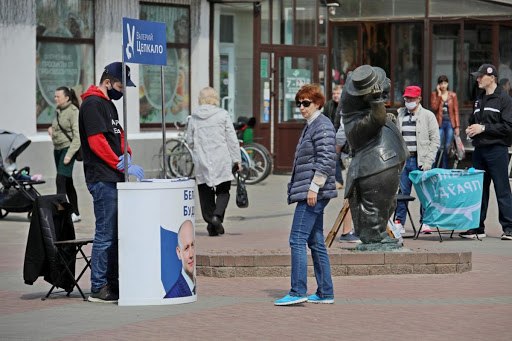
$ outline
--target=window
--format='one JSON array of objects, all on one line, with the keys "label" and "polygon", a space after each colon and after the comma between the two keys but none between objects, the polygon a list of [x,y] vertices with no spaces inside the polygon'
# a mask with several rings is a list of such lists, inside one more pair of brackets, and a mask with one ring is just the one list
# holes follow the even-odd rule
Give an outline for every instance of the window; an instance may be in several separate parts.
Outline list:
[{"label": "window", "polygon": [[363,64],[367,64],[384,69],[388,76],[390,73],[390,62],[389,58],[390,40],[390,30],[391,24],[383,24],[368,22],[363,24]]},{"label": "window", "polygon": [[[380,18],[399,17],[410,18],[421,18],[425,16],[425,0],[343,0],[341,3],[341,10],[336,10],[334,17],[335,19],[352,20],[356,20],[374,18]],[[450,4],[453,0],[449,2],[445,0],[439,0]]]},{"label": "window", "polygon": [[469,73],[477,70],[481,64],[488,63],[492,63],[492,50],[492,29],[491,25],[483,24],[464,24],[464,67],[466,68],[462,74],[463,82],[460,91],[459,102],[461,102],[465,105],[471,105],[477,95],[478,89],[476,81]]},{"label": "window", "polygon": [[[143,20],[163,22],[167,24],[167,64],[164,69],[165,120],[166,124],[177,122],[184,122],[190,113],[190,15],[189,7],[146,4],[141,4],[140,17]],[[161,124],[162,101],[161,94],[161,66],[147,65],[141,65],[139,78],[140,116],[140,122],[142,126],[149,127]]]},{"label": "window", "polygon": [[54,93],[57,87],[66,86],[74,89],[78,96],[90,85],[94,83],[94,6],[92,0],[64,0],[60,1],[36,0],[37,37],[36,66],[36,121],[39,129],[52,123],[55,114]]},{"label": "window", "polygon": [[[500,83],[500,85],[506,85],[508,79],[509,85],[512,81],[512,52],[511,48],[512,44],[512,27],[508,26],[500,26],[499,43],[499,61],[498,72]],[[512,94],[509,89],[509,94]]]},{"label": "window", "polygon": [[[272,1],[272,44],[296,45],[319,46],[327,46],[327,25],[328,21],[327,8],[319,5],[320,2],[308,0],[283,0],[281,1]],[[268,24],[263,21],[262,34],[266,32]],[[267,37],[262,37],[262,42],[266,41]],[[268,20],[265,16],[261,20]]]},{"label": "window", "polygon": [[395,59],[394,77],[391,79],[394,83],[394,101],[393,106],[401,106],[403,101],[403,92],[406,86],[415,85],[423,87],[423,69],[422,54],[423,38],[422,40],[423,24],[413,23],[410,24],[396,24],[395,35],[396,46],[394,50],[396,54]]},{"label": "window", "polygon": [[233,43],[234,41],[234,34],[233,30],[234,26],[234,16],[232,15],[220,15],[220,35],[219,35],[221,44],[222,43]]},{"label": "window", "polygon": [[355,70],[357,61],[356,54],[358,50],[358,28],[355,26],[339,26],[334,28],[333,35],[332,62],[331,60],[332,74],[332,88],[338,84],[344,85],[346,81],[349,72]]},{"label": "window", "polygon": [[434,91],[437,86],[437,80],[439,76],[446,75],[449,81],[449,89],[457,93],[459,88],[458,75],[459,73],[457,68],[460,57],[459,39],[460,33],[460,25],[456,24],[437,24],[433,26],[432,39],[432,67],[430,91]]}]

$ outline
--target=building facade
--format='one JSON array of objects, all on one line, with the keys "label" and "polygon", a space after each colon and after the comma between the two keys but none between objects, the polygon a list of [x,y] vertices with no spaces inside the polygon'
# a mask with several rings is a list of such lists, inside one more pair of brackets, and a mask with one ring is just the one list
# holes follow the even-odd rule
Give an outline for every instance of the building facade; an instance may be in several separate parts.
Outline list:
[{"label": "building facade", "polygon": [[[415,84],[423,87],[423,105],[428,107],[429,96],[440,73],[449,76],[451,89],[457,92],[463,116],[469,114],[476,91],[475,82],[468,75],[486,61],[499,67],[500,78],[512,78],[512,1],[456,0],[340,0],[336,1],[314,0],[146,0],[5,0],[0,3],[0,67],[5,80],[1,85],[0,128],[23,133],[34,142],[19,158],[38,172],[54,174],[51,142],[46,130],[54,116],[53,93],[58,86],[69,86],[81,93],[91,84],[97,84],[104,66],[112,61],[121,60],[122,18],[127,17],[167,23],[167,65],[164,69],[165,89],[165,118],[168,137],[176,133],[173,122],[183,122],[196,105],[199,90],[208,85],[215,87],[221,95],[221,104],[235,119],[254,116],[257,120],[255,138],[273,152],[275,172],[290,171],[296,142],[304,123],[294,104],[295,93],[302,84],[312,82],[322,84],[328,98],[334,85],[344,83],[347,73],[363,63],[383,67],[392,82],[391,97],[387,105],[390,112],[402,105],[402,92],[405,86]],[[161,166],[161,88],[159,67],[130,64],[133,79],[138,87],[127,89],[127,134],[137,159],[150,176],[158,176]],[[76,176],[84,176],[79,165]],[[121,100],[117,109],[122,112]]]}]

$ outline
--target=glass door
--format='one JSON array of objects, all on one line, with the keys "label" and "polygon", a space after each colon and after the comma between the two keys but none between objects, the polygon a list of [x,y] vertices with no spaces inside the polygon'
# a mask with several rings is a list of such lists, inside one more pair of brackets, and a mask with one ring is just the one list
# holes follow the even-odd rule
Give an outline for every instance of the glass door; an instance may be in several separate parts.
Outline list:
[{"label": "glass door", "polygon": [[275,114],[270,117],[273,128],[271,134],[272,144],[275,157],[274,171],[289,171],[292,166],[297,142],[304,127],[305,121],[295,105],[295,96],[298,90],[304,85],[310,83],[318,83],[325,93],[326,58],[326,54],[311,52],[306,53],[273,53],[274,58],[275,80],[272,88],[274,93],[272,107]]},{"label": "glass door", "polygon": [[284,56],[279,58],[279,95],[279,123],[288,122],[294,122],[298,120],[303,120],[301,113],[295,104],[295,96],[297,92],[303,85],[311,83],[313,80],[314,58]]}]

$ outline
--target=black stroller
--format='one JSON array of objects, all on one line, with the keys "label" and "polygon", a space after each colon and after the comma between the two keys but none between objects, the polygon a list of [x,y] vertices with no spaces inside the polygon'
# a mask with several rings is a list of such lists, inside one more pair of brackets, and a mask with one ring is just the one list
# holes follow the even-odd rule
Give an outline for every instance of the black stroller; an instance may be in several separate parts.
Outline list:
[{"label": "black stroller", "polygon": [[30,220],[34,201],[40,194],[33,186],[45,183],[45,181],[35,181],[30,179],[30,171],[29,166],[19,170],[15,169],[7,169],[9,165],[14,164],[18,155],[19,155],[29,146],[31,142],[25,135],[3,130],[0,130],[0,202],[0,219],[4,218],[10,212],[28,212],[27,218]]}]

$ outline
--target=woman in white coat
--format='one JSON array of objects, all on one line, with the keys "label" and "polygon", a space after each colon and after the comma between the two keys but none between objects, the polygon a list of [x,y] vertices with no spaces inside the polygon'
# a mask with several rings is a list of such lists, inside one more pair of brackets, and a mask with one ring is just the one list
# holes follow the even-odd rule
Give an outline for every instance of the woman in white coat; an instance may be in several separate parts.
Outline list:
[{"label": "woman in white coat", "polygon": [[219,107],[219,96],[216,90],[210,87],[201,89],[199,96],[199,106],[192,114],[188,122],[187,137],[187,142],[192,149],[202,215],[204,220],[208,223],[207,228],[209,236],[216,236],[224,233],[223,223],[225,211],[229,202],[231,182],[234,178],[232,172],[234,166],[241,171],[241,157],[238,140],[232,122],[227,111]]}]

